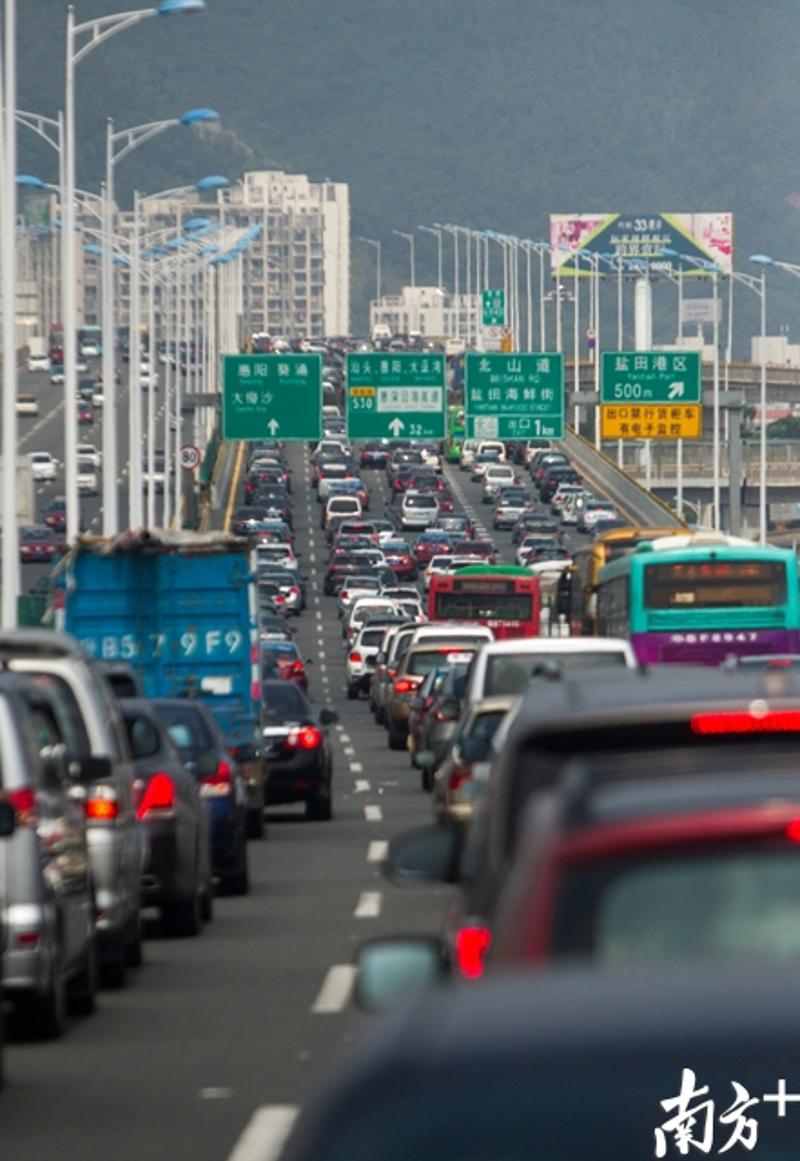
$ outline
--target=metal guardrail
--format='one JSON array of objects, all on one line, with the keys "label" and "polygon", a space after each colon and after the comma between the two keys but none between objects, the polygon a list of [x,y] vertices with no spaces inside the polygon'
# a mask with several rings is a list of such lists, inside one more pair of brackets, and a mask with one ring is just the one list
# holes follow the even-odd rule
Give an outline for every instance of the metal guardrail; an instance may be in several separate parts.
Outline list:
[{"label": "metal guardrail", "polygon": [[589,481],[599,487],[621,510],[625,516],[629,517],[638,525],[645,527],[687,527],[671,508],[651,492],[641,486],[630,476],[621,470],[606,456],[580,435],[568,428],[563,443],[564,449],[576,466]]}]

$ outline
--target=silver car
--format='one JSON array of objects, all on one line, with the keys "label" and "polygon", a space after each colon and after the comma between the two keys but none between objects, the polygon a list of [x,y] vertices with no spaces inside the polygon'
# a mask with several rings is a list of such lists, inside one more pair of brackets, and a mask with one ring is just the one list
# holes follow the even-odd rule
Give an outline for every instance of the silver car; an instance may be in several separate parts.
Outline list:
[{"label": "silver car", "polygon": [[7,935],[2,960],[2,998],[14,1006],[18,1024],[25,1031],[49,1038],[64,1032],[68,997],[75,1009],[88,1013],[94,1009],[96,983],[95,889],[87,839],[86,807],[92,778],[106,773],[106,763],[90,759],[82,763],[74,758],[77,739],[68,691],[52,682],[37,684],[23,675],[0,674],[0,736],[2,740],[0,795],[15,809],[15,830],[9,842],[0,847],[0,927]]},{"label": "silver car", "polygon": [[94,888],[99,957],[109,984],[123,984],[126,966],[141,962],[140,880],[146,856],[146,834],[136,817],[134,802],[134,767],[119,706],[109,686],[74,638],[64,633],[33,629],[19,629],[0,632],[0,659],[11,671],[55,679],[60,688],[70,691],[76,708],[74,725],[76,750],[82,759],[101,759],[99,776],[86,790],[87,835]]}]

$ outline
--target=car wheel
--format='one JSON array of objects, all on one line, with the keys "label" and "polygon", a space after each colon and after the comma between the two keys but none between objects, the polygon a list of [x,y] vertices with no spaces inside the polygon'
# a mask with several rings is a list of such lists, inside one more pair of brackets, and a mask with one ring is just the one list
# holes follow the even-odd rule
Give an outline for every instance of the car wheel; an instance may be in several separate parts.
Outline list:
[{"label": "car wheel", "polygon": [[425,792],[430,793],[432,789],[433,779],[433,771],[428,767],[421,767],[421,789]]},{"label": "car wheel", "polygon": [[332,800],[329,786],[326,795],[318,792],[306,801],[306,818],[310,821],[329,821],[333,818]]},{"label": "car wheel", "polygon": [[18,1000],[14,1015],[14,1022],[21,1035],[43,1040],[57,1039],[63,1036],[66,1030],[67,1018],[66,986],[62,973],[57,970],[49,983],[45,993],[29,993]]},{"label": "car wheel", "polygon": [[132,927],[132,932],[131,937],[125,948],[126,960],[129,967],[141,967],[144,961],[141,912],[137,909],[136,915]]},{"label": "car wheel", "polygon": [[248,811],[246,825],[246,837],[249,839],[259,839],[263,838],[265,831],[263,808],[257,808]]},{"label": "car wheel", "polygon": [[68,1006],[71,1011],[80,1015],[89,1015],[94,1012],[96,1005],[96,997],[98,982],[98,961],[96,941],[93,936],[89,942],[82,969],[74,979],[69,983],[67,992]]},{"label": "car wheel", "polygon": [[127,963],[126,948],[123,940],[121,937],[118,942],[103,951],[101,967],[101,979],[104,986],[116,989],[122,988],[125,984]]},{"label": "car wheel", "polygon": [[169,935],[176,937],[193,937],[199,935],[202,927],[201,894],[196,887],[191,895],[185,899],[162,906],[162,924]]},{"label": "car wheel", "polygon": [[246,844],[242,841],[238,858],[234,869],[222,875],[222,889],[226,895],[236,895],[240,896],[248,894],[250,890],[248,861]]},{"label": "car wheel", "polygon": [[359,686],[355,684],[349,683],[347,687],[347,696],[348,700],[357,700],[359,695]]},{"label": "car wheel", "polygon": [[202,892],[201,903],[201,917],[204,923],[210,922],[213,918],[213,883],[209,880],[206,884]]},{"label": "car wheel", "polygon": [[397,732],[392,729],[391,721],[389,720],[387,725],[388,733],[388,748],[393,751],[398,751],[406,749],[406,734],[403,732]]}]

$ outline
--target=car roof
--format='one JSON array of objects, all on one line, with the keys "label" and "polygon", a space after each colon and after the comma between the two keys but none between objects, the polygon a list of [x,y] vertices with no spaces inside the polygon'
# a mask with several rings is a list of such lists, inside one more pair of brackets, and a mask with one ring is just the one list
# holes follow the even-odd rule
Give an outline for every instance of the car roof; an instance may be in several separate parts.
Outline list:
[{"label": "car roof", "polygon": [[522,652],[527,653],[578,653],[621,652],[628,650],[629,644],[624,639],[600,637],[532,637],[528,638],[512,638],[488,643],[484,648],[484,656],[513,655]]},{"label": "car roof", "polygon": [[[528,1157],[567,1156],[558,1146],[569,1130],[561,1120],[568,1109],[578,1119],[571,1142],[580,1156],[579,1137],[602,1138],[605,1148],[585,1147],[587,1157],[614,1156],[626,1161],[652,1154],[654,1129],[669,1118],[660,1103],[678,1094],[683,1066],[695,1071],[698,1086],[711,1083],[711,1097],[729,1103],[732,1081],[740,1080],[761,1098],[795,1061],[800,1013],[787,999],[795,987],[796,961],[786,964],[698,964],[605,971],[587,967],[561,967],[556,971],[509,973],[472,988],[435,989],[374,1025],[330,1073],[320,1096],[305,1106],[282,1155],[283,1161],[310,1161],[322,1156],[344,1156],[343,1143],[348,1142],[353,1156],[382,1155],[365,1153],[357,1124],[373,1110],[393,1127],[399,1157],[417,1140],[416,1156],[448,1159],[464,1155],[466,1119],[497,1141],[498,1155],[509,1156],[503,1132],[510,1126],[487,1115],[502,1093],[529,1133]],[[426,1120],[433,1120],[453,1143],[451,1152],[425,1141]],[[759,1120],[763,1139],[779,1127],[773,1116]],[[779,1148],[774,1156],[792,1155]]]}]

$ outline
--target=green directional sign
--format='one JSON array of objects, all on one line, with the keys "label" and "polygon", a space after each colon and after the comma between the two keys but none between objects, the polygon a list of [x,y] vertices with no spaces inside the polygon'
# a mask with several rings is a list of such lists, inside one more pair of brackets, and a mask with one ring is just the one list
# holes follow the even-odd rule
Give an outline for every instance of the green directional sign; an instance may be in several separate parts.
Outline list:
[{"label": "green directional sign", "polygon": [[255,354],[255,355],[223,355],[222,378],[222,438],[229,440],[319,440],[322,433],[322,361],[320,355]]},{"label": "green directional sign", "polygon": [[346,368],[346,408],[348,437],[352,439],[399,438],[438,440],[445,436],[446,360],[444,355],[402,352],[385,354],[369,352],[348,354]]},{"label": "green directional sign", "polygon": [[562,439],[564,434],[564,371],[562,354],[544,353],[501,353],[467,354],[465,358],[465,405],[467,438],[527,439],[531,438]]},{"label": "green directional sign", "polygon": [[607,351],[602,353],[600,402],[604,404],[651,403],[697,404],[702,402],[702,387],[700,353],[696,351],[675,352],[647,351]]},{"label": "green directional sign", "polygon": [[504,326],[506,321],[505,304],[505,289],[483,289],[482,294],[482,314],[484,327]]}]

